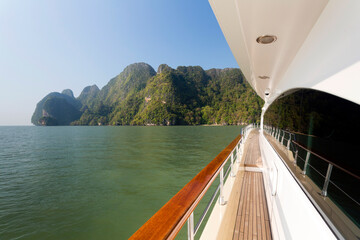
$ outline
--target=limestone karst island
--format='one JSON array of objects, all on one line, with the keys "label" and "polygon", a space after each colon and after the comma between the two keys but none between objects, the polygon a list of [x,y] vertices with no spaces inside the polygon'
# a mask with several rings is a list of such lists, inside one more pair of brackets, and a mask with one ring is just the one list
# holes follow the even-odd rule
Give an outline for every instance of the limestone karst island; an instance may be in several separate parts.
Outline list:
[{"label": "limestone karst island", "polygon": [[44,97],[37,105],[31,121],[35,125],[51,126],[60,125],[197,125],[201,124],[232,125],[242,125],[248,123],[255,122],[260,116],[263,100],[257,95],[244,78],[240,69],[235,68],[203,70],[200,66],[191,66],[187,67],[181,66],[174,69],[165,64],[159,66],[157,72],[149,65],[145,63],[135,63],[126,67],[120,74],[109,81],[101,90],[95,85],[85,87],[79,96],[75,98],[73,92],[68,88],[61,93],[53,92]]}]

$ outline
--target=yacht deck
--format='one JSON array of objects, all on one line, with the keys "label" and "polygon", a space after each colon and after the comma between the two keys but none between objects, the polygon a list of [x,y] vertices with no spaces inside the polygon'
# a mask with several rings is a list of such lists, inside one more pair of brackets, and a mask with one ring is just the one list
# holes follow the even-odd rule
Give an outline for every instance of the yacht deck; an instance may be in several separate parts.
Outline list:
[{"label": "yacht deck", "polygon": [[259,141],[259,134],[258,130],[253,130],[250,134],[247,141],[246,142],[244,158],[244,166],[247,167],[261,168],[262,166],[262,161],[260,152]]},{"label": "yacht deck", "polygon": [[268,212],[263,184],[263,180],[262,173],[258,172],[245,172],[242,187],[237,213],[233,237],[233,239],[271,239],[270,227],[269,220]]},{"label": "yacht deck", "polygon": [[253,130],[250,134],[246,142],[242,161],[242,165],[237,172],[233,190],[228,203],[228,208],[225,214],[218,237],[218,239],[272,239],[270,225],[268,210],[264,186],[263,175],[261,171],[262,162],[259,145],[259,134],[258,130]]}]

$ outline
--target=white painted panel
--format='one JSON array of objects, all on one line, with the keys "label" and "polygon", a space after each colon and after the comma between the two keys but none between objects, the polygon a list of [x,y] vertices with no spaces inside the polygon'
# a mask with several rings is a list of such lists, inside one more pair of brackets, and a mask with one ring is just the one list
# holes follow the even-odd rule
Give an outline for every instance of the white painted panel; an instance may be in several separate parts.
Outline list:
[{"label": "white painted panel", "polygon": [[311,88],[325,91],[360,104],[360,95],[357,90],[360,88],[360,63],[359,65],[360,57],[360,22],[360,0],[331,0],[329,2],[292,63],[283,78],[277,85],[277,89],[282,92],[292,88],[300,87]]}]

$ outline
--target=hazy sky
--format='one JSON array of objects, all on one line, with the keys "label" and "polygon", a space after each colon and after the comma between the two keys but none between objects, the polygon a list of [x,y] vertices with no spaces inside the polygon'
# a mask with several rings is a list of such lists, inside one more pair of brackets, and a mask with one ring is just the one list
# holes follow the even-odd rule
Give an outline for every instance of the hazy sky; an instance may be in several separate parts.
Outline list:
[{"label": "hazy sky", "polygon": [[31,1],[17,0],[0,0],[0,125],[31,125],[30,120],[36,105],[46,94],[68,88],[72,89],[76,98],[83,88],[96,83],[100,89],[113,77],[120,73],[128,65],[135,62],[146,62],[156,70],[159,64],[165,63],[174,68],[178,66],[199,65],[205,69],[214,68],[238,67],[232,54],[225,40],[207,0],[122,0],[112,1],[98,0],[94,1],[66,0],[35,0]]}]

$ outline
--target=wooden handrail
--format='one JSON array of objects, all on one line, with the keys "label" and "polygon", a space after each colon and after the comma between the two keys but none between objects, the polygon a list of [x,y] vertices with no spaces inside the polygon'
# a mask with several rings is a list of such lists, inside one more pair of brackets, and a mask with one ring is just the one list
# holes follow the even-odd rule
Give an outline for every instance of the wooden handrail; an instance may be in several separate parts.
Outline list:
[{"label": "wooden handrail", "polygon": [[307,151],[324,161],[330,164],[331,164],[337,168],[338,168],[343,171],[352,176],[360,180],[360,177],[353,173],[330,161],[316,153],[310,150],[301,144],[292,140],[292,142],[298,146],[306,151]]},{"label": "wooden handrail", "polygon": [[157,212],[141,227],[129,238],[132,239],[174,239],[193,211],[219,173],[221,169],[225,164],[228,157],[241,139],[241,135],[239,135],[203,169],[188,183],[175,195]]}]

